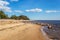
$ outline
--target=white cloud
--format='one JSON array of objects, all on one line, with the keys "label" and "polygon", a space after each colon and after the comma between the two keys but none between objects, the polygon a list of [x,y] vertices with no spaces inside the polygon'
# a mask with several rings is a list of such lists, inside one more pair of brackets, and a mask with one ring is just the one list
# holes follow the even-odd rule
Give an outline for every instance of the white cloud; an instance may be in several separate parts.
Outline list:
[{"label": "white cloud", "polygon": [[2,10],[6,12],[12,12],[11,8],[7,6],[10,4],[10,3],[6,1],[0,0],[0,10]]},{"label": "white cloud", "polygon": [[9,5],[9,2],[0,0],[0,6]]},{"label": "white cloud", "polygon": [[14,10],[14,12],[21,13],[23,13],[23,11],[19,10]]},{"label": "white cloud", "polygon": [[10,0],[10,1],[14,2],[12,1],[18,2],[20,0]]},{"label": "white cloud", "polygon": [[11,8],[9,7],[5,7],[3,10],[7,12],[12,12]]},{"label": "white cloud", "polygon": [[60,11],[56,10],[46,10],[46,13],[53,13],[60,12]]},{"label": "white cloud", "polygon": [[27,12],[42,12],[42,9],[36,8],[35,9],[25,10]]}]

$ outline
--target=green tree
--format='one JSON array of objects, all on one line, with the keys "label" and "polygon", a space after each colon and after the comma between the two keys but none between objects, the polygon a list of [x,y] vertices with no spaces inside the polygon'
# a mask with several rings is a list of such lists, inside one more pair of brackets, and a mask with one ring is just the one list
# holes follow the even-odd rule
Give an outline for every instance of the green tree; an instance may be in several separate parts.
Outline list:
[{"label": "green tree", "polygon": [[[23,15],[18,16],[14,15],[13,14],[10,18],[10,19],[14,19],[23,20],[29,20],[29,18],[27,16]],[[7,15],[2,11],[0,11],[0,19],[8,19],[9,18],[8,15]]]},{"label": "green tree", "polygon": [[29,20],[29,18],[28,17],[24,15],[20,15],[18,18],[21,20]]},{"label": "green tree", "polygon": [[15,15],[13,15],[9,18],[12,19],[17,19],[19,18]]},{"label": "green tree", "polygon": [[0,19],[7,19],[8,17],[8,15],[7,15],[2,11],[0,11]]}]

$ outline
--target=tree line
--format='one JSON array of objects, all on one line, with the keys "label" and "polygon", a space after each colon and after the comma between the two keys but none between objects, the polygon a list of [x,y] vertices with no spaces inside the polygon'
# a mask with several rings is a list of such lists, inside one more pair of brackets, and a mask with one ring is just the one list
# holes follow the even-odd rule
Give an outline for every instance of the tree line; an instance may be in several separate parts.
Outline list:
[{"label": "tree line", "polygon": [[29,18],[27,16],[23,15],[18,16],[14,15],[10,16],[12,17],[8,17],[8,15],[7,15],[2,11],[0,11],[0,19],[10,19],[21,20],[29,20]]}]

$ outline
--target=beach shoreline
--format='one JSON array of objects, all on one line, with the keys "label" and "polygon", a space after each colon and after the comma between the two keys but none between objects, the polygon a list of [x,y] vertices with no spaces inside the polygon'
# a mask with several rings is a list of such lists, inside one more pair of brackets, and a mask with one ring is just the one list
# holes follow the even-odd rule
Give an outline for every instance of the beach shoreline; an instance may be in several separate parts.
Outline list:
[{"label": "beach shoreline", "polygon": [[[21,20],[18,21],[14,20],[16,21],[12,20],[14,21],[11,20],[9,21],[5,21],[5,24],[3,20],[3,24],[1,21],[0,24],[1,22],[0,27],[0,40],[46,40],[46,39],[42,33],[40,29],[41,27],[42,26],[34,23],[29,22],[31,23],[27,22],[28,23],[24,22],[19,21]],[[8,22],[9,22],[9,23],[8,24]],[[1,25],[2,24],[4,25]],[[2,30],[1,31],[1,29],[2,29]]]}]

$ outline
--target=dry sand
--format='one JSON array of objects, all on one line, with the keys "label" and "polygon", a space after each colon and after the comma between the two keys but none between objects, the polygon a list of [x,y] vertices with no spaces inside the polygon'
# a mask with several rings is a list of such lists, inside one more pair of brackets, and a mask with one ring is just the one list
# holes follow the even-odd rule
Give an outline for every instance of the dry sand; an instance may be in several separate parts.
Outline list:
[{"label": "dry sand", "polygon": [[[22,22],[12,23],[12,24],[10,23],[10,24],[2,25],[0,24],[0,40],[46,40],[41,31],[41,30],[40,30],[41,26],[36,24],[31,24],[31,23],[21,23]],[[1,23],[1,22],[0,22]]]}]

